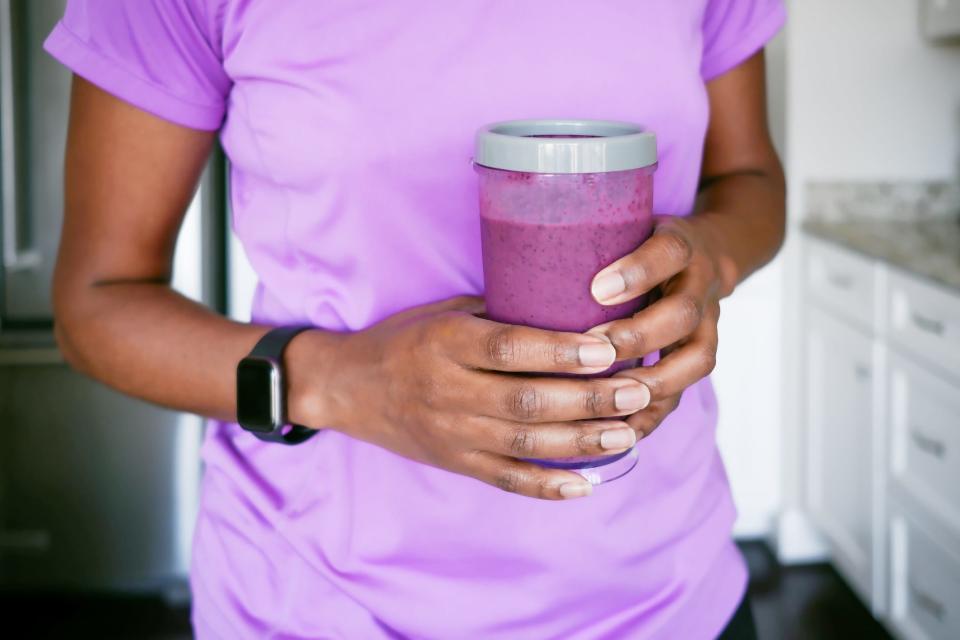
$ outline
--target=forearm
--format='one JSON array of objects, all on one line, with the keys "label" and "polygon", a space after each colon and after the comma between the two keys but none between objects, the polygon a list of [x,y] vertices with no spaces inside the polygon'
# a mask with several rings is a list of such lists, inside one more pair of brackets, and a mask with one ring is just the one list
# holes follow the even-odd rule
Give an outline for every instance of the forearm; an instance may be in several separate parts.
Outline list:
[{"label": "forearm", "polygon": [[692,219],[718,261],[722,281],[721,296],[729,296],[736,286],[774,257],[782,244],[785,232],[785,190],[783,174],[778,163],[772,163],[772,167],[762,170],[736,173],[705,181],[698,197],[696,212]]},{"label": "forearm", "polygon": [[[236,366],[269,328],[233,322],[174,292],[169,285],[174,249],[181,224],[214,141],[215,133],[182,127],[142,111],[77,76],[72,89],[70,122],[65,159],[65,195],[64,222],[54,279],[54,306],[56,338],[67,361],[79,370],[120,391],[163,406],[227,420],[236,418]],[[316,380],[315,368],[328,361],[322,344],[331,334],[310,331],[317,336],[308,343],[317,351],[301,359],[306,365],[286,368],[288,390],[307,377]],[[284,360],[303,349],[300,336],[289,345]],[[288,407],[299,406],[299,396],[292,403],[288,393]]]},{"label": "forearm", "polygon": [[[253,347],[269,327],[231,321],[180,295],[164,283],[135,282],[127,283],[61,284],[57,291],[56,328],[57,339],[66,358],[75,368],[120,391],[162,406],[225,420],[234,420],[236,403],[235,374],[237,364]],[[301,371],[288,369],[288,386]],[[295,350],[295,339],[287,353]]]}]

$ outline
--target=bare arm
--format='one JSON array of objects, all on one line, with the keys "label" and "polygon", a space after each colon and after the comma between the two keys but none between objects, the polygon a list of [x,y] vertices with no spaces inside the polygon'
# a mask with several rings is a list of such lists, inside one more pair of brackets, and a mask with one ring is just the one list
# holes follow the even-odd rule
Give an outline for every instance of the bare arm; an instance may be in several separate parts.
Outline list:
[{"label": "bare arm", "polygon": [[634,252],[600,272],[594,282],[595,292],[614,292],[597,300],[609,305],[629,300],[659,286],[664,297],[632,318],[609,323],[593,330],[608,337],[617,349],[618,359],[636,358],[660,350],[664,357],[655,365],[621,373],[644,384],[651,392],[651,404],[628,420],[640,435],[651,433],[679,403],[683,390],[710,373],[716,362],[720,298],[730,295],[740,282],[771,259],[782,244],[785,226],[785,184],[783,171],[768,133],[765,100],[764,61],[762,52],[707,84],[710,112],[696,213],[686,218],[664,217],[657,220],[654,236]]},{"label": "bare arm", "polygon": [[773,258],[783,242],[785,229],[785,180],[782,166],[774,148],[768,131],[763,56],[762,52],[707,85],[711,116],[706,138],[699,196],[695,221],[715,246],[720,260],[723,279],[722,295],[729,295],[737,284]]},{"label": "bare arm", "polygon": [[214,134],[181,127],[152,116],[108,94],[79,77],[74,78],[65,164],[66,184],[65,219],[54,281],[54,301],[57,340],[67,360],[75,367],[117,389],[149,401],[223,419],[233,418],[235,411],[234,372],[237,363],[265,332],[265,328],[231,322],[170,289],[173,252],[180,225],[212,146]]},{"label": "bare arm", "polygon": [[[502,325],[471,315],[482,309],[482,300],[462,298],[411,309],[361,332],[342,334],[313,330],[300,334],[285,353],[290,420],[307,426],[333,428],[417,460],[485,481],[502,489],[548,500],[589,495],[592,486],[575,473],[539,467],[516,457],[563,457],[621,452],[635,443],[635,432],[622,420],[590,420],[594,418],[625,417],[647,404],[645,390],[633,380],[517,377],[504,372],[599,373],[611,365],[616,354],[608,341],[596,337]],[[225,419],[235,418],[235,367],[268,328],[231,322],[179,295],[170,288],[172,256],[179,227],[212,143],[213,134],[183,128],[134,108],[78,78],[74,84],[66,159],[65,219],[54,289],[57,340],[73,366],[121,391],[166,406]]]}]

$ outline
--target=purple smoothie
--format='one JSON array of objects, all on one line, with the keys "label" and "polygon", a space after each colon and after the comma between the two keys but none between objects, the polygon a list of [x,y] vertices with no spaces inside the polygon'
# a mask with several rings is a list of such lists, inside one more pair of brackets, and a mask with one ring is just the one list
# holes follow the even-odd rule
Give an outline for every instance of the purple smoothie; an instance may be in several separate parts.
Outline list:
[{"label": "purple smoothie", "polygon": [[[637,248],[652,232],[652,168],[616,172],[581,174],[540,174],[476,167],[481,179],[480,198],[482,246],[487,314],[494,321],[560,331],[583,332],[600,324],[632,315],[646,303],[644,298],[613,306],[602,306],[593,299],[590,289],[593,278],[603,268]],[[535,461],[546,466],[580,469],[606,465],[630,452],[613,456],[587,457]],[[621,361],[596,376],[605,376],[638,364],[634,361]]]},{"label": "purple smoothie", "polygon": [[[482,248],[487,316],[494,321],[557,331],[584,332],[596,326],[632,315],[646,303],[645,298],[614,306],[600,305],[591,296],[591,283],[598,272],[640,246],[652,233],[653,176],[656,166],[655,136],[637,125],[599,121],[532,121],[501,122],[479,129],[475,168],[479,176]],[[633,449],[616,454],[532,461],[541,465],[575,470],[594,484],[622,477],[636,464],[637,454]],[[636,361],[621,361],[595,376],[605,376],[636,365]]]},{"label": "purple smoothie", "polygon": [[488,316],[496,321],[553,330],[583,332],[597,325],[633,314],[642,304],[640,300],[613,306],[603,306],[595,302],[590,293],[590,286],[594,275],[602,268],[636,248],[647,235],[648,230],[643,224],[627,221],[592,221],[584,223],[563,223],[543,224],[491,219],[482,221],[482,235]]},{"label": "purple smoothie", "polygon": [[603,306],[594,301],[590,292],[591,281],[601,269],[637,248],[650,235],[652,228],[652,170],[639,170],[586,174],[540,174],[506,171],[477,167],[481,177],[481,218],[484,274],[488,317],[497,321],[554,330],[582,332],[602,323],[629,316],[643,305],[644,299],[615,306]]}]

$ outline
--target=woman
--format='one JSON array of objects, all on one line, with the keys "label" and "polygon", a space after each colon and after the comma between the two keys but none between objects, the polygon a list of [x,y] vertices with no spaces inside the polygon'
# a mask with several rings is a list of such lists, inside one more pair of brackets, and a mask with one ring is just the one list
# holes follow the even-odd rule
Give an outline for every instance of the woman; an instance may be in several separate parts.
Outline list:
[{"label": "woman", "polygon": [[[60,347],[72,365],[126,393],[163,405],[214,417],[203,448],[206,468],[192,563],[193,622],[199,638],[706,638],[751,626],[743,599],[747,571],[729,536],[735,511],[714,439],[716,405],[707,376],[716,356],[718,301],[776,253],[784,230],[784,183],[766,127],[762,47],[784,22],[779,0],[440,2],[209,0],[72,0],[46,48],[75,72],[66,160],[66,214],[54,288]],[[504,326],[480,318],[482,281],[472,139],[476,126],[500,119],[560,116],[639,121],[658,133],[660,157],[655,189],[657,232],[651,240],[597,275],[593,293],[602,303],[622,302],[659,286],[663,298],[648,309],[587,336]],[[216,135],[230,160],[233,224],[259,277],[251,324],[231,323],[170,290],[171,256],[182,216]],[[288,422],[322,431],[298,446],[264,442],[236,425],[236,367],[272,326],[311,325],[291,340],[283,356]],[[628,476],[595,489],[573,472],[542,468],[517,458],[557,457],[618,451],[640,437],[638,465]],[[593,381],[513,375],[582,370],[659,351],[667,355],[656,365]]]}]

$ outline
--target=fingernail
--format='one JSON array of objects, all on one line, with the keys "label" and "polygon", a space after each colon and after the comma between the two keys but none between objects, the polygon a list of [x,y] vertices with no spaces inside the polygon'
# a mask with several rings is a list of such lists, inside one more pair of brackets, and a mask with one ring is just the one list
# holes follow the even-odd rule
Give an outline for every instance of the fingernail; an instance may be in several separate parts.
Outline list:
[{"label": "fingernail", "polygon": [[576,498],[589,496],[592,493],[593,487],[590,483],[584,482],[571,482],[560,485],[559,490],[562,497],[566,499]]},{"label": "fingernail", "polygon": [[602,448],[611,450],[618,449],[625,449],[633,446],[637,442],[636,434],[632,428],[622,428],[605,431],[601,434],[600,440]]},{"label": "fingernail", "polygon": [[614,363],[616,356],[616,350],[610,343],[596,342],[579,346],[578,355],[580,364],[585,367],[609,367]]},{"label": "fingernail", "polygon": [[626,284],[624,279],[619,271],[612,271],[596,277],[591,288],[592,296],[599,302],[604,302],[622,293],[626,290]]},{"label": "fingernail", "polygon": [[644,384],[637,384],[623,387],[616,390],[614,394],[614,400],[615,406],[618,411],[638,411],[646,408],[650,401],[650,391]]}]

